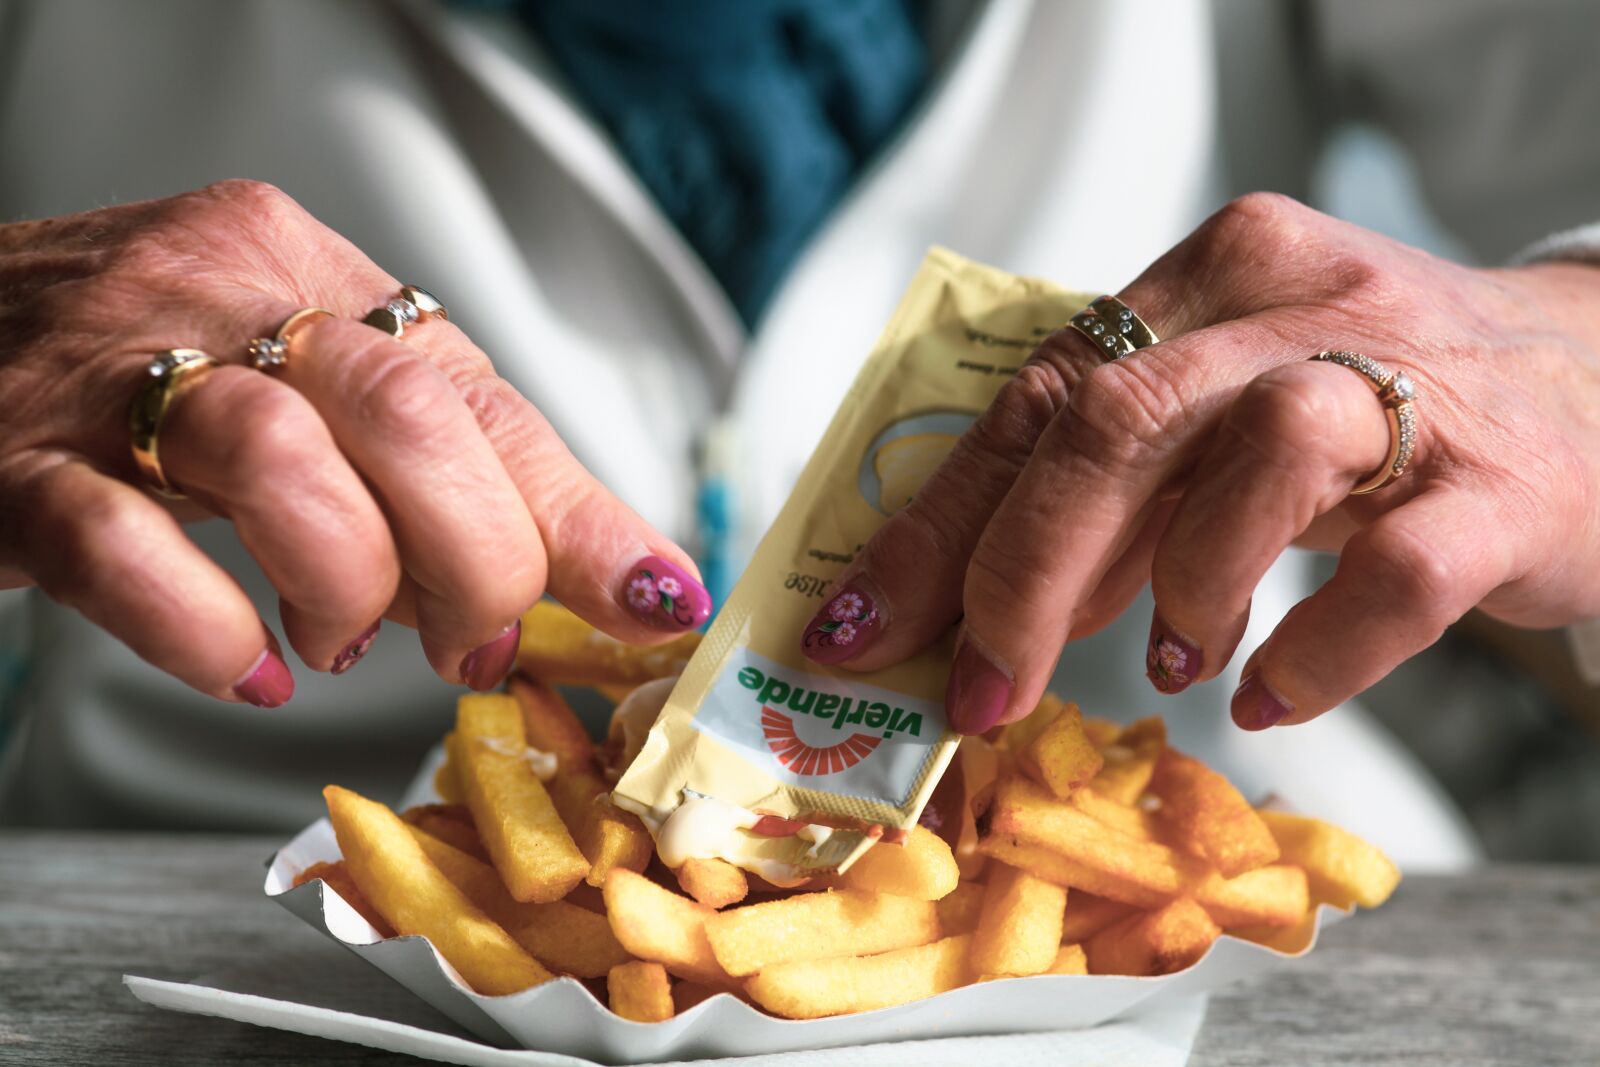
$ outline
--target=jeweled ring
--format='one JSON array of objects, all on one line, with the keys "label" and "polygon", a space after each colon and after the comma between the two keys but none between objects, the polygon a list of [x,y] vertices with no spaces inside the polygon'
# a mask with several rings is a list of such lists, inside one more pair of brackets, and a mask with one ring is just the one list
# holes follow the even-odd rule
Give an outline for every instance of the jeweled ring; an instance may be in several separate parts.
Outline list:
[{"label": "jeweled ring", "polygon": [[265,371],[282,367],[287,364],[290,344],[295,335],[311,323],[320,319],[334,317],[332,312],[320,307],[306,307],[294,313],[280,327],[273,338],[258,337],[251,340],[247,346],[247,362],[255,369]]},{"label": "jeweled ring", "polygon": [[176,500],[184,499],[184,495],[173,487],[164,474],[159,457],[159,435],[164,417],[180,392],[196,383],[218,365],[206,352],[195,349],[171,349],[158,354],[147,367],[147,379],[142,382],[130,407],[129,419],[132,453],[135,464],[147,487],[159,495]]},{"label": "jeweled ring", "polygon": [[425,289],[408,285],[401,288],[397,296],[391,299],[384,305],[369,312],[361,321],[385,332],[398,339],[402,337],[406,326],[434,318],[448,319],[448,311],[442,303]]},{"label": "jeweled ring", "polygon": [[1323,351],[1310,359],[1335,363],[1360,373],[1371,384],[1384,408],[1390,424],[1390,448],[1386,460],[1371,476],[1351,490],[1351,495],[1363,495],[1383,488],[1403,473],[1414,452],[1417,437],[1415,403],[1417,392],[1414,381],[1405,372],[1392,372],[1375,360],[1355,352],[1343,351]]},{"label": "jeweled ring", "polygon": [[1107,361],[1119,359],[1139,349],[1159,343],[1159,337],[1134,311],[1115,296],[1106,295],[1098,298],[1070,319],[1069,324],[1093,344]]}]

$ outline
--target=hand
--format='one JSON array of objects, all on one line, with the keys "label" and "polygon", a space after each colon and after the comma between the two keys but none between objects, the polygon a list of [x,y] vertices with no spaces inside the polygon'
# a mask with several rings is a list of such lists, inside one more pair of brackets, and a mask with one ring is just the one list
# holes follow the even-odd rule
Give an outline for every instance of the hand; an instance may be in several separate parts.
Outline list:
[{"label": "hand", "polygon": [[[0,586],[34,584],[113,633],[148,661],[217,698],[275,706],[294,688],[272,638],[239,585],[183,535],[178,521],[224,515],[280,594],[284,633],[300,657],[316,670],[342,670],[366,650],[381,616],[418,628],[428,660],[440,677],[485,689],[500,682],[515,656],[519,617],[546,589],[591,622],[625,641],[651,642],[703,621],[711,606],[686,556],[598,484],[573,458],[538,412],[495,373],[489,359],[452,323],[435,319],[409,326],[402,341],[354,320],[393,297],[399,283],[278,190],[261,183],[231,180],[179,197],[0,227],[0,482]],[[160,452],[166,476],[190,498],[181,504],[160,503],[141,488],[129,453],[128,408],[154,352],[173,347],[200,347],[225,364],[179,393],[161,429]],[[287,366],[268,374],[241,365],[247,340],[271,335],[291,313],[311,304],[336,312],[297,334]],[[628,591],[643,570],[682,589],[677,619],[661,609],[660,589]]]},{"label": "hand", "polygon": [[[1066,640],[1095,631],[1117,616],[1149,579],[1157,605],[1147,662],[1156,688],[1171,692],[1219,674],[1243,636],[1256,583],[1290,543],[1340,553],[1336,576],[1292,610],[1247,661],[1231,713],[1247,730],[1307,721],[1374,683],[1473,607],[1517,625],[1554,627],[1600,611],[1600,269],[1566,263],[1487,271],[1448,263],[1273,195],[1253,194],[1226,206],[1121,294],[1165,341],[1108,364],[1080,334],[1065,329],[1045,341],[904,511],[889,519],[837,584],[872,600],[886,621],[845,665],[867,670],[903,659],[965,615],[947,701],[952,726],[969,734],[1026,716],[1040,696]],[[1354,349],[1412,377],[1419,389],[1417,451],[1402,479],[1371,495],[1348,495],[1386,460],[1390,425],[1371,384],[1355,370],[1307,358],[1324,349]]]}]

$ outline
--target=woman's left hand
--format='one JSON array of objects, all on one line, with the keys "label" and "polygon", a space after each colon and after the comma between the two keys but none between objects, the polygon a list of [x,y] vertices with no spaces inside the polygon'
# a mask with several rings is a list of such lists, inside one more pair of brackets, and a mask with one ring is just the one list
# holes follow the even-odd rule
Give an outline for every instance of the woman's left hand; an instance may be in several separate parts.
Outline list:
[{"label": "woman's left hand", "polygon": [[[965,616],[947,699],[951,725],[969,734],[1026,716],[1040,697],[1066,641],[1107,625],[1149,579],[1157,602],[1146,665],[1157,688],[1170,693],[1219,674],[1242,640],[1256,583],[1290,543],[1339,553],[1336,576],[1293,609],[1248,660],[1231,712],[1247,730],[1307,721],[1373,684],[1474,607],[1512,624],[1549,627],[1600,614],[1600,268],[1568,263],[1495,270],[1463,268],[1267,193],[1231,202],[1119,295],[1165,340],[1110,363],[1076,330],[1064,329],[1044,342],[908,506],[880,530],[834,587],[869,598],[884,621],[857,642],[845,666],[867,670],[903,659]],[[1358,351],[1414,379],[1419,430],[1415,454],[1401,479],[1370,495],[1350,496],[1389,456],[1392,428],[1372,384],[1356,370],[1308,358],[1325,349]]]}]

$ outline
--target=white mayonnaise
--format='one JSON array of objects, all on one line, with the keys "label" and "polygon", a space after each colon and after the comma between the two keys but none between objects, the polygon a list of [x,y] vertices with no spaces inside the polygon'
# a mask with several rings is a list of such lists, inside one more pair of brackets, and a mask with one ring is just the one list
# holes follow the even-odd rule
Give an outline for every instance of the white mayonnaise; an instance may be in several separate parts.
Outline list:
[{"label": "white mayonnaise", "polygon": [[520,749],[514,743],[503,738],[488,737],[479,739],[481,744],[500,755],[523,759],[527,764],[534,775],[542,782],[549,782],[558,771],[558,756],[554,753],[544,751],[531,746],[525,746]]}]

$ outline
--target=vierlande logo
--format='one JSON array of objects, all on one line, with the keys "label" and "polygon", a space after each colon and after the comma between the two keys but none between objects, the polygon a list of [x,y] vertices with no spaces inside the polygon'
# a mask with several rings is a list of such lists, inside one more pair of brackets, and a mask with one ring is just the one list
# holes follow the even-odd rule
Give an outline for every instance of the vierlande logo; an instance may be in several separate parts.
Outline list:
[{"label": "vierlande logo", "polygon": [[[879,701],[869,701],[796,686],[749,665],[738,672],[739,684],[754,692],[767,745],[779,762],[793,774],[809,776],[827,775],[850,769],[871,754],[883,740],[892,739],[898,732],[920,737],[923,715]],[[836,744],[825,746],[811,745],[798,736],[792,717],[779,708],[831,722],[832,728],[841,731],[844,725],[859,724],[879,733],[854,732]]]}]

